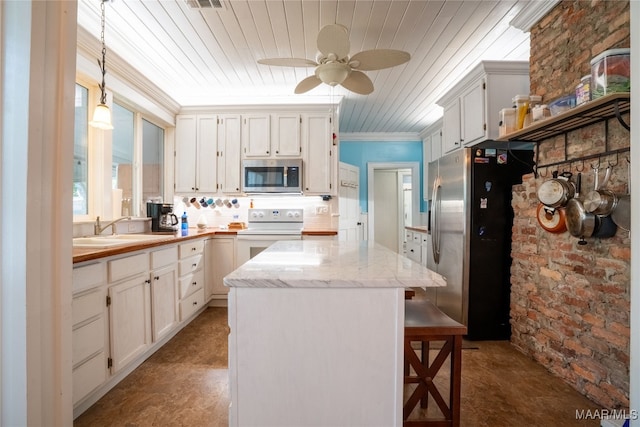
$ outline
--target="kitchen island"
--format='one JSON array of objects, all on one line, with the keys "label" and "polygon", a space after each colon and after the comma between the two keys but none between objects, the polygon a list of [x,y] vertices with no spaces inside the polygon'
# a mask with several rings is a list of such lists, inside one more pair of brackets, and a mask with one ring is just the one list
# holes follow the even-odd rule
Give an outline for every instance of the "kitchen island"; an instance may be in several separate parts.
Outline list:
[{"label": "kitchen island", "polygon": [[278,241],[223,279],[229,288],[229,335],[230,426],[402,426],[404,299],[405,288],[446,286],[443,277],[408,259],[379,245],[366,242],[314,241]]}]

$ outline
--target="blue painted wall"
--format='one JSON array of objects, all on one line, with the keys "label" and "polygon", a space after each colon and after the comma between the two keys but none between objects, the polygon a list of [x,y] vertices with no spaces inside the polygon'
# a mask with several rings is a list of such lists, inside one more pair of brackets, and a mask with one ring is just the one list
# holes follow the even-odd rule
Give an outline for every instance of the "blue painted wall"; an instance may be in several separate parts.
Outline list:
[{"label": "blue painted wall", "polygon": [[[420,166],[420,178],[419,182],[422,183],[422,179],[424,167],[423,162],[423,146],[422,141],[355,141],[341,140],[340,144],[339,157],[340,161],[346,163],[360,167],[359,200],[362,212],[368,212],[368,205],[367,196],[368,192],[367,169],[368,162],[419,162]],[[425,209],[422,192],[422,184],[419,189],[420,193],[420,211],[424,213]]]}]

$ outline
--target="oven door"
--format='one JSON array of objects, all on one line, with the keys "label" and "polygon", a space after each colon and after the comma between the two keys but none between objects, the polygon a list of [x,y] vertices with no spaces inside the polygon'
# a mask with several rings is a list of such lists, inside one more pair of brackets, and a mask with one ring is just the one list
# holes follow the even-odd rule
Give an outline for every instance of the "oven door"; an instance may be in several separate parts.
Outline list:
[{"label": "oven door", "polygon": [[284,240],[301,240],[301,234],[250,234],[246,233],[238,233],[237,238],[237,265],[240,266],[258,254],[277,241]]}]

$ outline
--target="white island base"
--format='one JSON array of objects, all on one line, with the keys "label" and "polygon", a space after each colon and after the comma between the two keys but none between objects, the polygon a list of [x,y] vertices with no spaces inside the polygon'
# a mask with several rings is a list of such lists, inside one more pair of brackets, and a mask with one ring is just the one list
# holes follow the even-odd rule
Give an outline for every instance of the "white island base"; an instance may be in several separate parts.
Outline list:
[{"label": "white island base", "polygon": [[[225,278],[225,284],[231,287],[229,295],[229,327],[230,426],[331,426],[383,426],[402,426],[404,299],[405,286],[443,286],[445,281],[440,276],[409,260],[379,246],[355,245],[344,242],[294,241],[280,241]],[[307,253],[308,257],[291,256],[295,250]]]}]

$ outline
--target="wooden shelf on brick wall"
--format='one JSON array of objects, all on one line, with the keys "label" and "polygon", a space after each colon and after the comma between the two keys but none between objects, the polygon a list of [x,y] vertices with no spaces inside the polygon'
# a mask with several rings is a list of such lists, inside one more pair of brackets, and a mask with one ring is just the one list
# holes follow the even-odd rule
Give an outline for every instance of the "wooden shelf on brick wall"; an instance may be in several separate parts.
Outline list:
[{"label": "wooden shelf on brick wall", "polygon": [[559,135],[605,120],[617,117],[624,127],[629,129],[629,125],[622,120],[621,115],[630,110],[630,93],[615,93],[588,102],[555,116],[542,120],[538,121],[523,129],[498,138],[497,141],[521,141],[538,142]]}]

